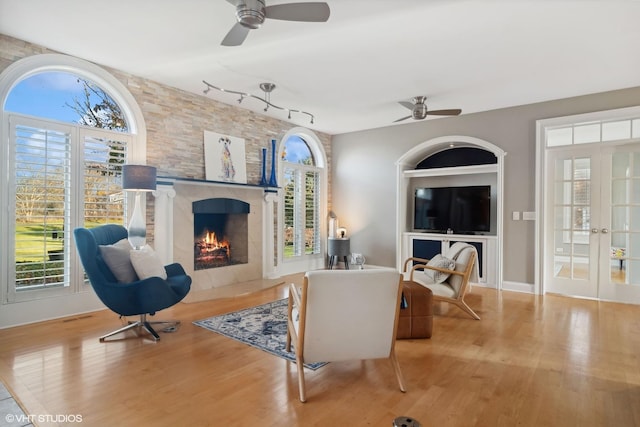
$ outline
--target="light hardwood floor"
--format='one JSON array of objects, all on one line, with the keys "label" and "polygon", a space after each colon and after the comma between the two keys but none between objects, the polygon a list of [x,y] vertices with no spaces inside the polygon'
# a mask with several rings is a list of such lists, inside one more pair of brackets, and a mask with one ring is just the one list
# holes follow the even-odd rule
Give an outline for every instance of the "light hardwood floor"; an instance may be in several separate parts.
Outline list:
[{"label": "light hardwood floor", "polygon": [[106,310],[86,315],[4,330],[0,330],[0,377],[30,414],[81,414],[84,426],[391,426],[394,418],[401,415],[413,417],[425,426],[640,426],[640,306],[581,300],[552,295],[543,297],[474,287],[466,301],[483,318],[478,322],[453,306],[437,305],[432,339],[397,341],[398,358],[406,380],[407,393],[399,392],[390,364],[386,360],[334,363],[306,374],[308,403],[298,402],[296,366],[274,356],[193,325],[192,321],[285,297],[286,284],[242,296],[180,305],[158,314],[158,318],[181,318],[182,326],[177,332],[164,334],[158,343],[136,338],[100,343],[97,337],[119,326],[118,317]]}]

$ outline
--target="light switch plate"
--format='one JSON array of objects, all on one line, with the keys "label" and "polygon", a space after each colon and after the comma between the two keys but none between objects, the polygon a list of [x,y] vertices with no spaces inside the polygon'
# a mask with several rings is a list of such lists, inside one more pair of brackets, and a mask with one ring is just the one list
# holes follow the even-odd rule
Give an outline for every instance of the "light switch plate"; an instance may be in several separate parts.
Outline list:
[{"label": "light switch plate", "polygon": [[512,219],[515,221],[520,220],[520,212],[518,211],[513,211],[512,214]]},{"label": "light switch plate", "polygon": [[535,212],[523,212],[523,220],[535,220]]}]

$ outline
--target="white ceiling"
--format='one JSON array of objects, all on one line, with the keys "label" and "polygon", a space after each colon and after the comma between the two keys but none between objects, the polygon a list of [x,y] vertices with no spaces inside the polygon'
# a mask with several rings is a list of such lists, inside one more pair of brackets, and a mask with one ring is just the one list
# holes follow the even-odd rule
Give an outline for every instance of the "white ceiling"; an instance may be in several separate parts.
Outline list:
[{"label": "white ceiling", "polygon": [[[273,104],[312,112],[316,120],[312,126],[305,115],[293,115],[291,122],[316,130],[336,134],[391,125],[393,121],[411,113],[397,102],[425,94],[429,110],[461,108],[464,114],[640,85],[640,0],[327,0],[332,13],[327,23],[307,23],[267,20],[262,28],[251,31],[242,47],[224,47],[219,44],[236,21],[234,6],[223,0],[0,0],[0,32],[5,34],[203,96],[204,81],[225,88],[263,96],[258,83],[271,82],[278,86],[270,96]],[[236,106],[238,96],[212,91],[207,96]],[[262,113],[263,103],[248,98],[240,106]],[[265,114],[286,121],[286,113],[272,109]],[[289,3],[285,0],[267,0],[267,5]]]}]

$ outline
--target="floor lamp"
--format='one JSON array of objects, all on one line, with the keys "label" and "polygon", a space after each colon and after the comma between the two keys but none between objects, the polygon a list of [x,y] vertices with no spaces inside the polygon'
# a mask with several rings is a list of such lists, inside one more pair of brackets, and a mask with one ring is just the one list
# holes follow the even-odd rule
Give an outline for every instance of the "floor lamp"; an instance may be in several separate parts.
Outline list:
[{"label": "floor lamp", "polygon": [[142,214],[140,197],[142,192],[154,191],[156,188],[156,168],[151,166],[141,165],[123,165],[122,174],[122,187],[124,191],[135,191],[135,200],[134,207],[128,228],[128,239],[131,245],[135,249],[140,249],[146,244],[146,221]]}]

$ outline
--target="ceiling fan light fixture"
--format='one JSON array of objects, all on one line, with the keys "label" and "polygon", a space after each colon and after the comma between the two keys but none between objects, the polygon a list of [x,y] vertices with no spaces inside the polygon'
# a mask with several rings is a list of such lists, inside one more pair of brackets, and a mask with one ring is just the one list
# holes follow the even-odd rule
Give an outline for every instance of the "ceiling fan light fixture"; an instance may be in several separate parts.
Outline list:
[{"label": "ceiling fan light fixture", "polygon": [[406,108],[411,110],[411,115],[395,120],[394,123],[400,122],[410,118],[417,120],[421,120],[425,119],[427,115],[449,116],[453,116],[461,114],[461,109],[435,110],[428,110],[426,103],[427,96],[417,96],[412,99],[412,103],[405,101],[399,101],[399,104]]},{"label": "ceiling fan light fixture", "polygon": [[239,23],[245,27],[251,29],[258,29],[264,23],[266,15],[264,0],[247,0],[239,4],[236,8],[236,17]]},{"label": "ceiling fan light fixture", "polygon": [[289,21],[308,22],[325,22],[329,19],[330,13],[330,9],[327,3],[323,2],[302,2],[288,3],[266,6],[266,0],[226,0],[231,4],[235,6],[236,23],[229,31],[220,44],[223,46],[239,46],[244,42],[250,31],[260,28],[266,19],[272,19]]},{"label": "ceiling fan light fixture", "polygon": [[427,106],[424,104],[416,104],[415,108],[412,111],[412,115],[413,119],[420,120],[425,118],[427,114]]}]

